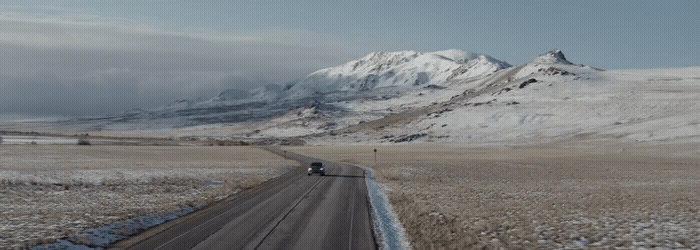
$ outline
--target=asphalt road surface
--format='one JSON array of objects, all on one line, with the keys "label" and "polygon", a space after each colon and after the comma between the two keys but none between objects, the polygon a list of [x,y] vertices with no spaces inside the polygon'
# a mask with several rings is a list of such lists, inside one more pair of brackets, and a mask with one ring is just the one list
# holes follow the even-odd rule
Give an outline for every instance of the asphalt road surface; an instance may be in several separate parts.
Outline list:
[{"label": "asphalt road surface", "polygon": [[[299,161],[303,166],[282,176],[204,209],[151,229],[134,237],[114,244],[111,248],[132,249],[377,249],[373,233],[363,169],[358,167],[323,161],[327,165],[326,176],[313,175],[307,177],[306,170],[309,162],[315,159],[286,151],[286,157]],[[271,149],[279,154],[285,155],[280,149]]]}]

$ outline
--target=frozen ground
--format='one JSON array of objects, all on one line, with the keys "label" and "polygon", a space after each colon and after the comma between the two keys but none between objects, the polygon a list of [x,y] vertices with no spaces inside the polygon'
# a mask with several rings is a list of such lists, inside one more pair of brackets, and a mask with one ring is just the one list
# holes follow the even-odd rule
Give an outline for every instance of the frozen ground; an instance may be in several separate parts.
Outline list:
[{"label": "frozen ground", "polygon": [[[604,248],[609,247],[632,248],[700,248],[700,198],[696,193],[700,185],[700,160],[697,154],[700,144],[655,145],[650,143],[622,144],[578,144],[571,143],[509,148],[504,147],[467,148],[456,146],[418,144],[399,146],[348,146],[296,147],[289,150],[326,158],[374,167],[376,178],[388,195],[393,207],[405,229],[412,246],[417,249],[445,248],[462,249],[487,247],[524,248]],[[373,165],[373,148],[378,148],[378,165]]]},{"label": "frozen ground", "polygon": [[[226,197],[242,189],[247,188],[288,171],[290,167],[297,164],[260,149],[247,147],[98,146],[48,145],[0,145],[0,204],[0,236],[0,248],[16,248],[51,242],[64,238],[78,244],[95,244],[89,230],[105,226],[128,225],[118,227],[117,234],[130,235],[142,230],[144,226],[134,227],[130,224],[146,225],[180,211],[198,207]],[[137,218],[136,222],[124,223],[129,218]]]}]

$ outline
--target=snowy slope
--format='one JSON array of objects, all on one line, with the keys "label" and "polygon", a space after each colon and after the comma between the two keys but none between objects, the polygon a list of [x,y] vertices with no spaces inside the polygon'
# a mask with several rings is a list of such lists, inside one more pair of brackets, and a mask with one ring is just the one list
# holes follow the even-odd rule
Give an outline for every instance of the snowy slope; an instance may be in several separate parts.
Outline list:
[{"label": "snowy slope", "polygon": [[[464,142],[509,141],[534,142],[554,140],[584,139],[589,140],[647,141],[672,140],[700,141],[700,77],[700,72],[690,76],[679,77],[677,81],[660,83],[650,80],[656,77],[651,70],[642,70],[638,74],[651,73],[650,79],[640,79],[634,74],[628,75],[613,71],[595,72],[593,79],[572,81],[573,80],[549,78],[541,74],[528,75],[539,81],[520,89],[512,86],[513,90],[499,95],[481,96],[472,100],[470,105],[453,105],[453,110],[439,117],[431,117],[417,122],[413,125],[420,128],[435,124],[432,128],[424,132],[436,136],[449,136],[449,141]],[[490,102],[490,104],[476,106],[475,103]]]},{"label": "snowy slope", "polygon": [[[403,120],[400,126],[381,124],[385,128],[377,134],[369,129],[356,133],[354,141],[369,141],[392,142],[404,135],[420,135],[415,141],[438,141],[460,143],[493,142],[529,143],[577,140],[654,141],[700,142],[700,68],[623,70],[613,70],[605,71],[569,62],[560,51],[556,50],[541,55],[521,66],[495,73],[487,87],[479,89],[480,93],[472,97],[441,102],[431,109]],[[315,142],[323,143],[323,139]]]}]

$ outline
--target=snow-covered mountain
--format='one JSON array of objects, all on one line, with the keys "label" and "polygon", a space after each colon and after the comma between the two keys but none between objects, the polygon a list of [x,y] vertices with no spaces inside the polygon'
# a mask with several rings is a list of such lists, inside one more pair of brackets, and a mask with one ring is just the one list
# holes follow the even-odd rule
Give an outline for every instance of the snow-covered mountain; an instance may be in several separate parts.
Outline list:
[{"label": "snow-covered mountain", "polygon": [[[611,70],[605,71],[588,66],[573,64],[557,49],[538,56],[531,61],[519,66],[497,71],[493,74],[473,81],[462,81],[457,88],[446,88],[430,94],[428,98],[438,100],[428,105],[418,105],[398,114],[348,127],[339,134],[348,133],[346,138],[329,136],[313,141],[317,143],[327,143],[334,140],[377,142],[435,141],[458,143],[531,143],[585,140],[627,142],[647,141],[693,143],[697,146],[700,140],[700,95],[700,67],[671,69]],[[440,98],[440,92],[458,94],[458,90],[465,91],[446,100]],[[411,93],[406,98],[421,99],[421,93]],[[388,103],[394,103],[402,99],[395,98]]]},{"label": "snow-covered mountain", "polygon": [[134,110],[107,117],[76,120],[80,124],[99,129],[136,129],[179,128],[170,132],[177,136],[197,134],[206,126],[205,136],[235,137],[253,140],[274,137],[299,137],[314,143],[352,142],[374,142],[393,143],[410,141],[473,142],[515,141],[524,142],[578,139],[653,140],[699,140],[700,131],[700,68],[625,70],[603,70],[570,62],[559,49],[546,52],[521,65],[513,66],[488,56],[457,50],[448,50],[426,53],[413,51],[377,52],[341,65],[316,71],[304,78],[284,85],[267,85],[251,90],[227,90],[208,100],[199,102],[182,100],[155,110]]},{"label": "snow-covered mountain", "polygon": [[339,66],[319,70],[311,74],[291,87],[284,96],[294,99],[341,92],[343,96],[352,96],[367,92],[376,92],[389,94],[398,93],[431,85],[441,86],[449,81],[484,76],[512,66],[507,63],[488,56],[459,50],[446,50],[427,53],[412,51],[386,52],[379,52],[371,53],[361,59],[352,61]]},{"label": "snow-covered mountain", "polygon": [[449,83],[472,78],[480,78],[511,66],[507,63],[485,55],[459,50],[447,50],[426,53],[413,51],[385,52],[377,52],[371,53],[362,58],[334,67],[319,70],[310,74],[302,79],[282,85],[269,84],[251,90],[233,89],[224,90],[214,97],[204,101],[179,100],[167,106],[148,111],[144,110],[130,111],[100,119],[90,119],[94,121],[104,121],[100,124],[93,124],[97,128],[139,129],[146,128],[162,128],[188,126],[218,123],[226,123],[265,119],[285,113],[290,109],[303,107],[316,103],[336,102],[342,100],[364,100],[392,98],[413,90],[425,88],[442,88]]},{"label": "snow-covered mountain", "polygon": [[231,89],[223,91],[217,96],[209,101],[216,102],[249,102],[270,101],[282,99],[288,100],[309,99],[323,100],[327,98],[338,99],[347,99],[398,95],[404,92],[429,86],[441,86],[450,82],[472,78],[478,78],[512,66],[508,63],[493,58],[489,56],[460,50],[446,50],[426,53],[414,51],[384,52],[373,52],[357,60],[351,61],[339,66],[322,69],[312,73],[300,80],[289,83],[283,86],[271,84],[251,90]]}]

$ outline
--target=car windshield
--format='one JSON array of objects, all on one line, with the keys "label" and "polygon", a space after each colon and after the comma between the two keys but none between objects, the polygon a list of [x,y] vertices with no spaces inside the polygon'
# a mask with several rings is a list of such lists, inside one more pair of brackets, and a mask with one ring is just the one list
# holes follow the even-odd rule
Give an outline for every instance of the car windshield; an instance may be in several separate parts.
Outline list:
[{"label": "car windshield", "polygon": [[310,164],[312,165],[310,166],[319,167],[323,166],[323,164],[319,162],[315,162]]}]

